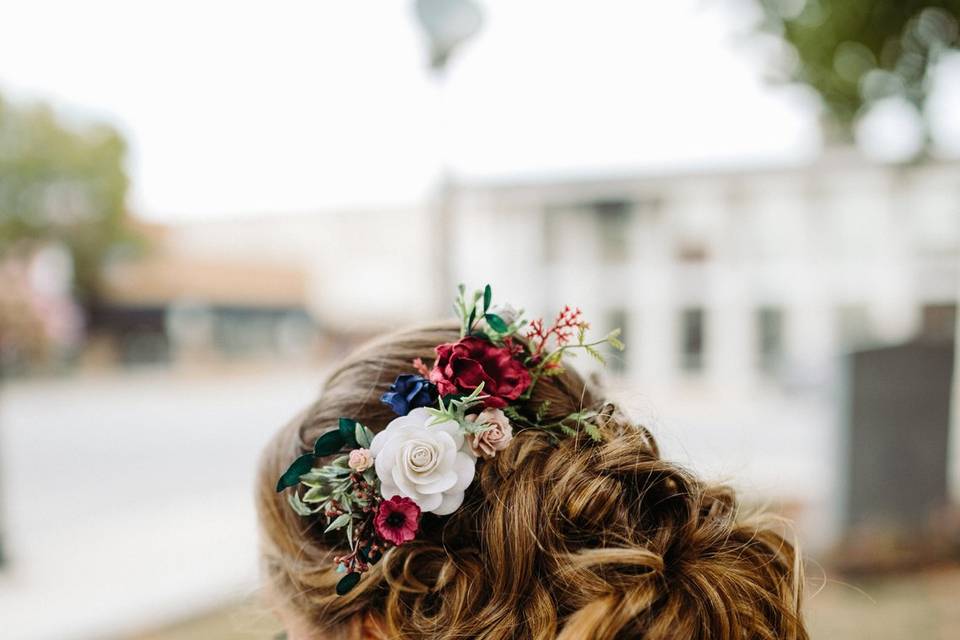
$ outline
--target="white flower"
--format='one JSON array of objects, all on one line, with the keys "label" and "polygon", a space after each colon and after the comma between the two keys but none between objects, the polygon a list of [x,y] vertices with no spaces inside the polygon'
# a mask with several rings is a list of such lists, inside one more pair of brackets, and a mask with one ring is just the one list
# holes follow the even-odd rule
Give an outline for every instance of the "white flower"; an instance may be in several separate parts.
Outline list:
[{"label": "white flower", "polygon": [[396,495],[410,498],[424,511],[444,515],[451,513],[462,504],[465,491],[472,481],[475,473],[476,460],[458,424],[452,421],[430,424],[434,417],[426,408],[418,408],[391,421],[385,429],[373,438],[370,448],[383,497],[388,499]]}]

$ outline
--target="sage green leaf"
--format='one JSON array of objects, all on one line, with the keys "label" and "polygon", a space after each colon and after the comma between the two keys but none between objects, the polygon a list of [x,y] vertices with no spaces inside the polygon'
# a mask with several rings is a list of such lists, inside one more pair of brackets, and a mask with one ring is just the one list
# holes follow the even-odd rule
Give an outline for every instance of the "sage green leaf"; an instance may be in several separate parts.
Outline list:
[{"label": "sage green leaf", "polygon": [[339,430],[328,432],[319,437],[316,442],[314,448],[314,456],[318,457],[331,455],[338,452],[344,446],[345,442],[343,437]]},{"label": "sage green leaf", "polygon": [[301,516],[308,516],[313,514],[312,510],[302,502],[299,496],[295,491],[288,495],[288,502],[297,514]]},{"label": "sage green leaf", "polygon": [[485,314],[489,310],[492,300],[492,290],[491,285],[487,284],[484,290],[484,303],[483,310]]},{"label": "sage green leaf", "polygon": [[312,469],[314,458],[314,454],[304,454],[295,460],[277,482],[277,490],[278,493],[289,487],[294,486],[299,483],[300,477],[308,473]]},{"label": "sage green leaf", "polygon": [[503,334],[507,333],[509,330],[508,326],[500,316],[491,313],[487,313],[483,316],[489,326],[498,333]]},{"label": "sage green leaf", "polygon": [[302,499],[303,502],[312,503],[325,502],[329,497],[326,486],[319,486],[317,487],[313,487],[305,493]]},{"label": "sage green leaf", "polygon": [[324,534],[325,533],[342,528],[350,523],[352,515],[348,513],[344,513],[339,516],[331,522],[329,526],[324,530]]},{"label": "sage green leaf", "polygon": [[346,594],[354,588],[361,578],[361,574],[357,572],[352,572],[343,577],[336,586],[336,591],[337,595],[342,596]]},{"label": "sage green leaf", "polygon": [[356,431],[357,422],[351,419],[341,417],[339,420],[339,432],[346,446],[353,448],[357,448]]},{"label": "sage green leaf", "polygon": [[372,431],[368,429],[358,422],[355,428],[355,439],[358,445],[363,448],[370,448],[372,441],[374,435]]}]

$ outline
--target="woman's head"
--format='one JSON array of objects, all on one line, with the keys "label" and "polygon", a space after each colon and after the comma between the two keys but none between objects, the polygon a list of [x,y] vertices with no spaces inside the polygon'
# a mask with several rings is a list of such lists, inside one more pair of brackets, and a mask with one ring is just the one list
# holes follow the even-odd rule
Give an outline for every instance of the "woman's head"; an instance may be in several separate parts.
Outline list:
[{"label": "woman's head", "polygon": [[331,374],[318,400],[276,435],[265,452],[260,473],[258,500],[269,586],[275,600],[318,638],[359,637],[375,628],[382,637],[412,639],[674,639],[807,638],[798,614],[802,575],[795,548],[775,530],[760,522],[740,519],[734,494],[728,488],[709,485],[661,457],[651,433],[623,416],[570,368],[558,376],[543,376],[519,408],[550,422],[582,410],[594,410],[602,441],[573,436],[557,439],[542,430],[516,430],[511,444],[479,463],[462,505],[449,516],[424,513],[416,539],[389,550],[348,595],[335,595],[338,575],[330,569],[332,556],[343,553],[341,536],[324,534],[321,522],[295,514],[273,487],[289,463],[342,416],[349,416],[380,432],[396,415],[379,399],[399,374],[408,373],[414,359],[432,360],[435,346],[457,340],[459,333],[454,325],[440,325],[395,333],[364,346]]}]

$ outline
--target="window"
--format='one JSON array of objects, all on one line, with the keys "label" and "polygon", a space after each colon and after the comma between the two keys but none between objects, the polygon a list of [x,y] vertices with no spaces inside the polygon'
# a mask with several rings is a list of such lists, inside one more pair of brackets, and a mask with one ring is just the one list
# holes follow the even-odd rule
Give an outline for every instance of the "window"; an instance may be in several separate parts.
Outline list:
[{"label": "window", "polygon": [[769,374],[776,373],[782,364],[784,347],[783,331],[784,315],[781,309],[773,307],[762,307],[757,310],[756,317],[756,346],[759,366],[761,370]]},{"label": "window", "polygon": [[606,262],[613,263],[623,263],[629,258],[630,228],[633,216],[633,204],[626,200],[603,200],[595,202],[591,205],[598,227],[598,232],[600,243],[601,258]]},{"label": "window", "polygon": [[681,311],[680,321],[681,353],[681,366],[685,371],[694,372],[702,370],[704,363],[705,335],[705,311],[701,308],[688,308]]}]

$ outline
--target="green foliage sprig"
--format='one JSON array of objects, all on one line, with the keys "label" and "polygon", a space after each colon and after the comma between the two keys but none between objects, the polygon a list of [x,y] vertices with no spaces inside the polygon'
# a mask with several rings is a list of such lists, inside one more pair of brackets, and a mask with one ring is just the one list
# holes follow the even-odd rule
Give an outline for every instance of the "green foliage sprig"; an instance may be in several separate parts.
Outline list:
[{"label": "green foliage sprig", "polygon": [[472,434],[479,433],[487,429],[489,425],[480,425],[467,419],[468,412],[478,406],[482,406],[483,402],[488,396],[483,393],[483,385],[482,381],[470,394],[460,397],[454,396],[442,397],[438,398],[438,408],[428,408],[429,413],[434,417],[430,425],[450,421],[456,422],[464,432]]}]

